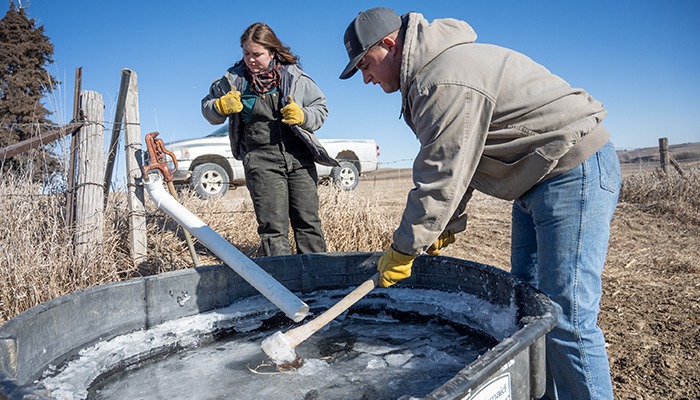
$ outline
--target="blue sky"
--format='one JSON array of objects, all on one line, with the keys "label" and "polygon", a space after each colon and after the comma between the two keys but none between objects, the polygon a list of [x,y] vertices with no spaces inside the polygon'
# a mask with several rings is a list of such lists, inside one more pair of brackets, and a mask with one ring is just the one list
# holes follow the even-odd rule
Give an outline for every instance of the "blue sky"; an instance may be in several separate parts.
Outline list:
[{"label": "blue sky", "polygon": [[[238,38],[246,27],[256,21],[266,22],[301,59],[302,65],[326,94],[330,113],[324,127],[316,133],[320,138],[373,138],[379,143],[383,167],[409,167],[418,147],[417,139],[400,118],[400,94],[385,94],[378,86],[364,85],[359,74],[346,81],[337,78],[348,60],[342,44],[343,31],[358,12],[378,5],[392,8],[400,14],[410,11],[420,12],[429,19],[451,17],[466,20],[478,32],[478,42],[497,44],[525,53],[576,87],[584,88],[610,110],[604,124],[611,130],[615,147],[626,149],[657,146],[659,137],[668,137],[670,144],[700,141],[700,0],[596,0],[584,1],[562,0],[361,1],[134,1],[22,0],[29,16],[42,26],[56,49],[48,71],[64,83],[47,105],[55,112],[54,121],[67,124],[72,114],[75,68],[82,67],[82,89],[100,92],[106,104],[105,119],[112,122],[123,67],[137,73],[142,136],[157,130],[164,141],[200,137],[216,129],[201,116],[200,103],[211,83],[242,56]],[[0,7],[4,16],[9,6],[6,0]]]}]

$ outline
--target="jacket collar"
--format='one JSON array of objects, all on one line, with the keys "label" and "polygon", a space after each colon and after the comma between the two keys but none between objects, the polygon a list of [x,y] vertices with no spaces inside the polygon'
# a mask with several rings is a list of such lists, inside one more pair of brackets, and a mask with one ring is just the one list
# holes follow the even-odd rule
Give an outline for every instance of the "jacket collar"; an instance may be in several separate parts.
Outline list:
[{"label": "jacket collar", "polygon": [[422,70],[444,51],[456,45],[475,42],[477,34],[468,23],[451,18],[439,19],[429,22],[419,13],[409,13],[404,40],[400,77],[402,98],[405,98],[412,83],[418,74]]}]

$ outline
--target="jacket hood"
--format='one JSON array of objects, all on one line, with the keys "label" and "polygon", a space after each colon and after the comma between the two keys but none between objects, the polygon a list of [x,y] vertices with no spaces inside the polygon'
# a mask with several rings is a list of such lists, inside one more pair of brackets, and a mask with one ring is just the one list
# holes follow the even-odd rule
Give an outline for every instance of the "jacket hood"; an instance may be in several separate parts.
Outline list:
[{"label": "jacket hood", "polygon": [[468,23],[452,18],[439,19],[429,22],[419,13],[409,13],[404,41],[401,68],[401,94],[405,95],[416,75],[437,56],[449,48],[459,44],[471,43],[476,40],[477,34]]}]

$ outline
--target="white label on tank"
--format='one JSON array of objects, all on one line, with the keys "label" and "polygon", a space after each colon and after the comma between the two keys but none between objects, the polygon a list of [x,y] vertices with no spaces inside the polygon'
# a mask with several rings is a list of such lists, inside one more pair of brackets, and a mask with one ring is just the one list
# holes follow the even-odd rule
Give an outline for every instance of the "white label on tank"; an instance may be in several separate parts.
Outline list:
[{"label": "white label on tank", "polygon": [[470,396],[465,397],[461,400],[511,400],[511,382],[510,373],[505,373],[490,381],[480,388],[477,392]]}]

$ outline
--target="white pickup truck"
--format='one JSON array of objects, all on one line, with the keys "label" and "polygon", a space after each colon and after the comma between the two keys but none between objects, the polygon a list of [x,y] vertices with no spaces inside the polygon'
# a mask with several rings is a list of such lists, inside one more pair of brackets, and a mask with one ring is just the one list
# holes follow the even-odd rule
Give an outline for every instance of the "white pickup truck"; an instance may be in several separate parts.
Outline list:
[{"label": "white pickup truck", "polygon": [[[227,131],[227,125],[223,125],[207,136],[195,139],[176,141],[165,144],[166,149],[174,154],[178,164],[177,169],[173,175],[173,183],[177,185],[186,184],[202,198],[222,197],[232,187],[246,185],[242,162],[233,158]],[[361,174],[378,170],[379,147],[373,139],[318,139],[327,151],[341,166],[333,168],[316,164],[319,177],[322,181],[330,181],[344,190],[353,190],[357,185]],[[174,165],[170,162],[169,167],[173,169]]]}]

